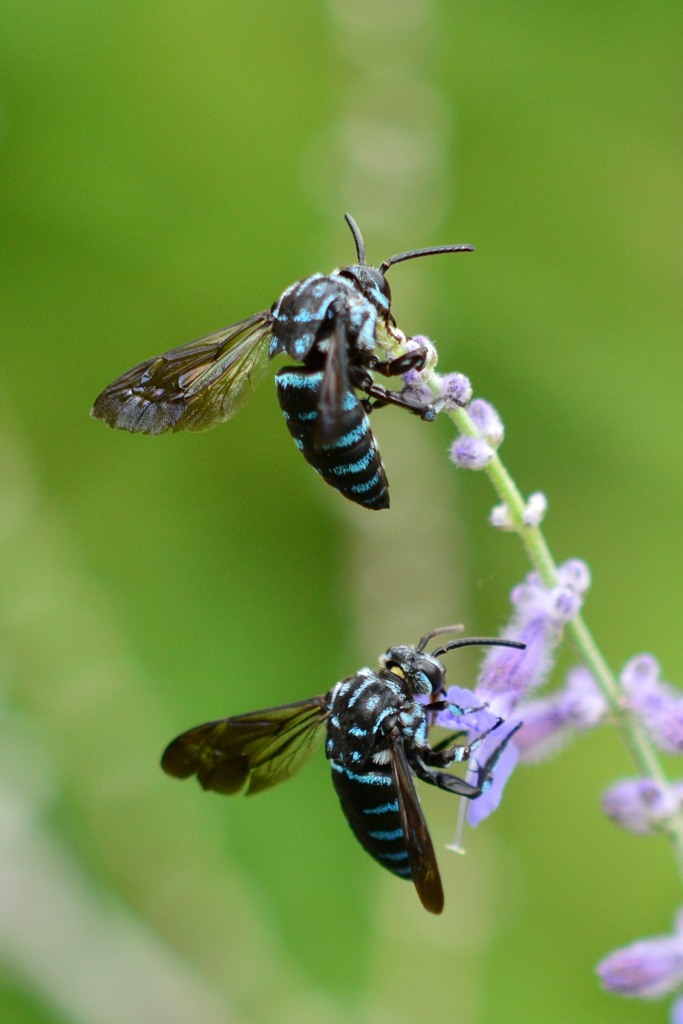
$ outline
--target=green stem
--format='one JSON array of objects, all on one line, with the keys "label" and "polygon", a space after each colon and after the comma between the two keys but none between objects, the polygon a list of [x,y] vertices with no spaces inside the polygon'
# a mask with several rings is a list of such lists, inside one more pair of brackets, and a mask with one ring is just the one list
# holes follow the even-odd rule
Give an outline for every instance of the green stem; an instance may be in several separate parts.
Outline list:
[{"label": "green stem", "polygon": [[[602,691],[612,711],[615,723],[628,749],[640,775],[650,778],[666,788],[669,784],[657,751],[642,726],[629,712],[627,701],[618,681],[605,660],[581,614],[568,621],[566,628],[574,648]],[[484,470],[501,500],[507,506],[512,530],[520,537],[531,563],[547,586],[555,586],[558,582],[557,567],[541,529],[524,523],[525,500],[496,452]],[[672,842],[680,873],[683,879],[683,814],[678,813],[662,824],[661,829]],[[478,437],[479,431],[466,410],[458,408],[447,413],[463,435]],[[436,377],[427,381],[434,391],[438,389],[438,382]]]},{"label": "green stem", "polygon": [[[566,629],[577,655],[589,671],[604,695],[612,712],[614,722],[640,775],[649,778],[662,787],[668,788],[670,784],[662,766],[658,751],[638,720],[630,712],[627,698],[596,643],[583,617],[579,614],[567,623]],[[540,527],[527,525],[524,521],[526,502],[496,451],[484,470],[508,512],[511,531],[518,535],[527,553],[530,562],[548,588],[559,583],[557,566]],[[659,825],[659,830],[668,837],[673,847],[680,875],[683,880],[683,812],[678,812]],[[445,411],[462,435],[480,437],[479,429],[465,409],[456,407]],[[386,339],[387,348],[394,356],[406,351],[404,337],[397,331]],[[436,396],[441,393],[441,377],[432,369],[424,373],[423,381]]]}]

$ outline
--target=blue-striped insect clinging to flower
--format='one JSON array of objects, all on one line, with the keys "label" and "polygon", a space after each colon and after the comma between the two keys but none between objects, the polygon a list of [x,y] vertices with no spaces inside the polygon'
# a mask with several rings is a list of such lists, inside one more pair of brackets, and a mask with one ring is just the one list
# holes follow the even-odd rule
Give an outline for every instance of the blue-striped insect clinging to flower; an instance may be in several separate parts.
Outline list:
[{"label": "blue-striped insect clinging to flower", "polygon": [[[140,363],[110,384],[95,401],[91,414],[118,429],[153,435],[179,430],[202,431],[228,419],[247,401],[271,358],[285,354],[300,364],[279,369],[275,377],[278,400],[294,443],[324,480],[350,500],[373,511],[389,507],[388,482],[367,414],[387,404],[402,407],[426,420],[434,419],[440,404],[418,399],[408,388],[395,392],[376,382],[374,374],[391,378],[423,368],[428,354],[419,344],[409,348],[391,313],[391,294],[386,274],[391,266],[416,257],[473,250],[470,245],[444,245],[395,254],[375,269],[366,263],[364,241],[352,216],[345,215],[357,249],[357,263],[324,274],[316,273],[291,285],[269,309]],[[385,355],[398,346],[404,349],[401,355],[382,359],[377,351]]]},{"label": "blue-striped insect clinging to flower", "polygon": [[[490,722],[465,744],[453,742],[463,734],[457,719],[483,709],[456,705],[446,698],[446,670],[439,658],[448,651],[468,646],[493,645],[521,649],[524,645],[515,641],[481,638],[454,639],[428,653],[425,646],[435,637],[453,631],[454,626],[425,633],[416,646],[394,646],[381,655],[379,669],[364,668],[335,684],[328,693],[306,700],[205,723],[182,734],[171,742],[162,756],[162,769],[178,779],[196,775],[203,788],[226,794],[257,793],[291,777],[307,761],[326,732],[326,755],[331,764],[333,783],[349,825],[362,846],[379,863],[399,877],[412,881],[425,908],[434,914],[443,911],[444,897],[436,856],[413,782],[415,777],[442,790],[476,801],[491,786],[497,764],[521,722],[511,729],[478,762],[471,782],[443,770],[452,765],[469,761],[474,752],[503,725],[503,718],[490,715]],[[457,732],[432,747],[427,735],[438,714],[447,709]]]}]

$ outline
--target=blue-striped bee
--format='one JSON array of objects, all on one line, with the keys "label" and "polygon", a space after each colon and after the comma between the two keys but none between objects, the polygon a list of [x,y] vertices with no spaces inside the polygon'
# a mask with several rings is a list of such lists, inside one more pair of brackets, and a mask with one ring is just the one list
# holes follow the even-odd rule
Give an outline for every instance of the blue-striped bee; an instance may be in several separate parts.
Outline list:
[{"label": "blue-striped bee", "polygon": [[341,807],[358,841],[380,864],[401,878],[412,880],[426,910],[440,914],[445,901],[435,853],[413,781],[414,776],[441,789],[474,800],[489,788],[496,765],[519,723],[476,769],[474,784],[440,769],[468,760],[486,737],[503,723],[501,718],[466,745],[452,742],[463,735],[461,731],[434,747],[428,743],[428,729],[437,712],[447,708],[456,718],[482,708],[460,708],[446,701],[446,670],[439,657],[452,649],[475,645],[497,645],[524,648],[522,643],[496,639],[472,638],[453,640],[428,653],[425,648],[430,639],[458,628],[448,627],[427,632],[416,646],[395,646],[384,652],[378,669],[364,668],[337,683],[328,693],[305,700],[206,723],[183,733],[169,744],[161,758],[162,769],[179,779],[195,775],[204,789],[235,795],[246,786],[246,795],[257,793],[290,778],[307,761],[327,729],[326,752]]},{"label": "blue-striped bee", "polygon": [[404,340],[391,313],[391,294],[385,275],[390,266],[415,257],[472,250],[470,245],[450,245],[414,250],[395,255],[375,269],[366,264],[364,242],[354,219],[345,215],[355,241],[358,262],[324,275],[317,273],[288,287],[270,309],[141,363],[110,384],[95,401],[91,414],[113,427],[135,433],[154,434],[180,430],[201,431],[235,415],[250,396],[269,359],[284,353],[302,364],[284,367],[276,373],[277,394],[286,423],[297,447],[326,482],[354,502],[373,510],[389,507],[388,483],[367,415],[374,408],[389,404],[401,406],[426,419],[434,419],[434,406],[417,401],[411,393],[391,391],[375,382],[373,372],[391,378],[424,367],[426,352],[419,348],[395,359],[381,360],[374,350],[384,342]]}]

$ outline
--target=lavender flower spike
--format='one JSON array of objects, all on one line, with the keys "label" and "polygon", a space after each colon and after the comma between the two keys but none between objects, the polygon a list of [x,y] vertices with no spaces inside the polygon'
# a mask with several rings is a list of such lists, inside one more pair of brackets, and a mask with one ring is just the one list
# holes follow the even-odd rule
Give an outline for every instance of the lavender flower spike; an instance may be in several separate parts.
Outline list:
[{"label": "lavender flower spike", "polygon": [[464,469],[481,470],[489,464],[496,450],[504,439],[504,426],[495,408],[484,399],[476,399],[470,403],[468,411],[472,425],[477,429],[478,435],[464,434],[456,439],[451,448],[451,457],[454,463]]},{"label": "lavender flower spike", "polygon": [[[434,372],[438,357],[436,347],[427,337],[419,335],[406,339],[406,348],[408,352],[419,349],[426,353],[424,366],[420,370],[414,369],[403,374],[404,393],[408,393],[426,405],[430,404],[435,413],[445,409],[463,408],[467,406],[472,396],[472,386],[469,380],[464,374],[455,372],[442,376]],[[435,398],[434,385],[439,388]],[[426,382],[431,379],[431,385]]]},{"label": "lavender flower spike", "polygon": [[502,635],[526,643],[526,649],[520,653],[507,648],[491,648],[484,660],[477,690],[478,696],[491,704],[494,711],[506,718],[520,699],[543,682],[552,665],[553,653],[561,637],[564,625],[580,611],[583,593],[588,585],[590,577],[586,566],[577,560],[571,560],[558,568],[559,585],[547,589],[536,572],[530,573],[523,582],[513,590],[511,598],[515,611]]},{"label": "lavender flower spike", "polygon": [[[561,637],[564,624],[579,612],[583,593],[589,584],[590,576],[586,566],[577,560],[571,560],[558,568],[558,585],[551,588],[545,586],[537,573],[531,573],[511,594],[514,611],[511,621],[503,632],[507,638],[521,641],[526,645],[523,651],[493,646],[485,657],[476,691],[477,698],[496,714],[505,720],[505,724],[485,740],[478,752],[478,758],[481,763],[490,755],[495,736],[498,742],[525,719],[524,711],[517,706],[529,693],[543,682],[552,665],[554,651]],[[529,747],[523,727],[513,741],[507,744],[496,767],[496,774],[488,790],[468,807],[468,820],[474,827],[497,808],[507,781],[518,760],[520,751]],[[583,688],[579,687],[564,707],[559,704],[551,710],[551,729],[556,729],[570,718],[577,705],[577,695]],[[605,710],[601,701],[596,712],[594,687],[589,687],[590,692],[585,715],[588,719],[600,718]]]},{"label": "lavender flower spike", "polygon": [[596,968],[604,987],[623,996],[656,999],[669,995],[683,985],[683,913],[678,912],[674,934],[641,940],[614,952],[604,959]]}]

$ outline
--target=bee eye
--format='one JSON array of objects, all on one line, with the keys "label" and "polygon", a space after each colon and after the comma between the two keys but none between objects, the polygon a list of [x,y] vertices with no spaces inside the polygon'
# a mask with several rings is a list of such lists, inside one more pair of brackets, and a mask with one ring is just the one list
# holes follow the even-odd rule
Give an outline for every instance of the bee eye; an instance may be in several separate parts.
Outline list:
[{"label": "bee eye", "polygon": [[363,265],[357,265],[340,270],[340,276],[351,279],[364,297],[379,309],[389,312],[391,303],[391,292],[389,284],[385,276],[377,269]]},{"label": "bee eye", "polygon": [[379,292],[384,298],[390,307],[391,302],[391,292],[389,283],[384,274],[373,268],[367,268],[367,273],[372,283]]},{"label": "bee eye", "polygon": [[423,674],[430,684],[432,693],[436,693],[443,687],[444,681],[444,675],[442,667],[433,661],[425,659],[419,663],[419,672]]}]

